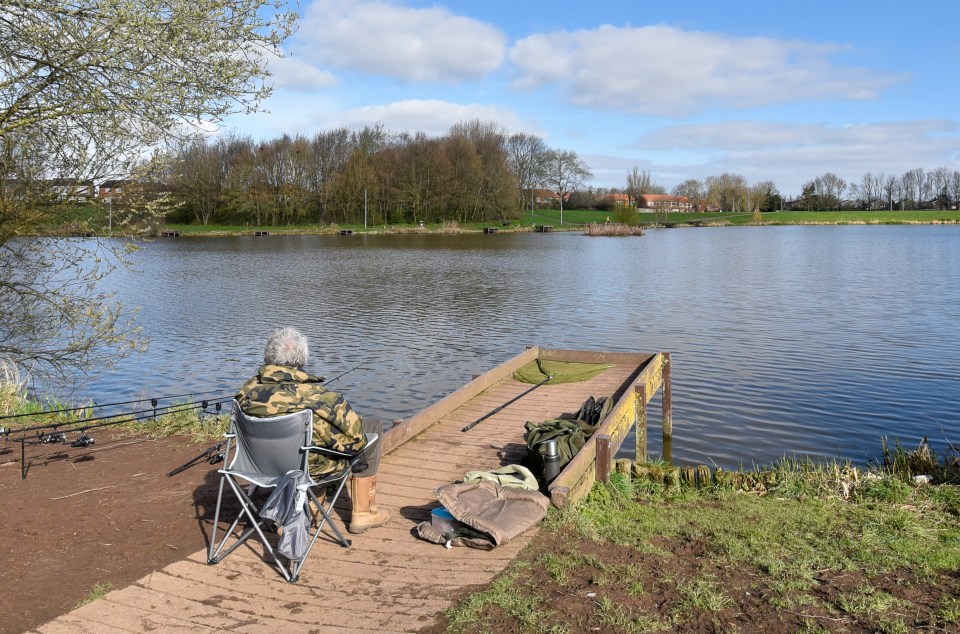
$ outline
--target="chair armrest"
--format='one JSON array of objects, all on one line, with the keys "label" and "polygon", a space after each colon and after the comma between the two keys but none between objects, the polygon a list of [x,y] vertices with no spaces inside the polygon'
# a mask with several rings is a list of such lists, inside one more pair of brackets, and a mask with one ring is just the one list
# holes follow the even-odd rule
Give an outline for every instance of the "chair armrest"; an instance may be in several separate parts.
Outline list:
[{"label": "chair armrest", "polygon": [[229,432],[225,432],[223,436],[225,437],[223,438],[236,438],[236,433]]},{"label": "chair armrest", "polygon": [[358,453],[349,453],[341,452],[324,447],[316,446],[302,446],[301,450],[316,452],[321,454],[340,459],[352,459],[359,455]]}]

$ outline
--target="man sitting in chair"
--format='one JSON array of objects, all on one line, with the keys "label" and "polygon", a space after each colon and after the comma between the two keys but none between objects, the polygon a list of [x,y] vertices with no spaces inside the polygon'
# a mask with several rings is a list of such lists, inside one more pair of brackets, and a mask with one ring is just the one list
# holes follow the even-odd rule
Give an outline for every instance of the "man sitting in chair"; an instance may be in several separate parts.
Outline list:
[{"label": "man sitting in chair", "polygon": [[[382,439],[382,422],[373,418],[362,419],[338,392],[326,389],[323,384],[324,378],[309,374],[302,369],[308,360],[307,338],[291,326],[277,330],[268,340],[264,352],[264,365],[260,367],[258,373],[242,386],[236,398],[245,414],[261,418],[270,417],[308,408],[313,411],[313,444],[342,452],[355,453],[365,449],[366,441],[365,433],[376,433]],[[362,463],[357,467],[349,485],[352,510],[348,529],[350,533],[360,533],[385,524],[390,516],[388,511],[378,509],[376,503],[376,474],[380,458],[381,442],[376,442],[361,458],[368,466],[363,470]],[[309,462],[311,475],[316,480],[343,467],[339,461],[311,451]]]}]

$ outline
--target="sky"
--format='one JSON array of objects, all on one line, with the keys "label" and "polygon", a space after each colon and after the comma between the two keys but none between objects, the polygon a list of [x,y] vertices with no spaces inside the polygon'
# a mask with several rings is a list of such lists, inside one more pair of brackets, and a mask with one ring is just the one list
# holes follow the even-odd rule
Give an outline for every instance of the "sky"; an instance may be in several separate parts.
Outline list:
[{"label": "sky", "polygon": [[670,190],[681,181],[729,172],[743,175],[750,184],[771,179],[787,199],[798,196],[804,184],[829,171],[855,183],[867,172],[899,175],[912,168],[960,170],[960,36],[960,3],[953,0],[768,2],[559,0],[301,0],[299,29],[284,45],[285,56],[269,60],[276,91],[263,105],[267,112],[229,117],[220,128],[258,139],[380,124],[388,131],[443,135],[457,122],[476,119],[497,123],[506,133],[524,132],[541,136],[550,148],[574,151],[591,169],[590,187],[623,187],[632,168],[651,172],[654,182]]}]

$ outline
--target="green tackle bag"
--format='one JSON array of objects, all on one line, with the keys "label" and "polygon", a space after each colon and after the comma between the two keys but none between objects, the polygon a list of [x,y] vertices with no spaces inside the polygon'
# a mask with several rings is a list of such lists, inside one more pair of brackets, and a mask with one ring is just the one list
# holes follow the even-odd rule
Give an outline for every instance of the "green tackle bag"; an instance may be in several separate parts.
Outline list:
[{"label": "green tackle bag", "polygon": [[526,431],[525,438],[528,450],[528,461],[530,470],[536,475],[538,479],[548,484],[544,475],[545,469],[544,455],[545,449],[544,445],[548,440],[556,439],[560,457],[558,469],[562,469],[584,445],[586,441],[586,437],[578,422],[573,420],[557,418],[537,423],[529,421],[525,424]]},{"label": "green tackle bag", "polygon": [[545,463],[544,458],[546,441],[556,438],[560,459],[552,469],[562,469],[584,445],[586,441],[596,430],[615,404],[612,398],[602,396],[596,399],[591,395],[582,405],[575,419],[559,418],[537,423],[527,421],[525,425],[526,431],[524,436],[528,450],[527,465],[540,481],[549,484],[545,475]]},{"label": "green tackle bag", "polygon": [[614,404],[613,399],[606,396],[602,396],[596,399],[591,395],[584,403],[581,408],[576,417],[587,438],[589,438],[611,410]]}]

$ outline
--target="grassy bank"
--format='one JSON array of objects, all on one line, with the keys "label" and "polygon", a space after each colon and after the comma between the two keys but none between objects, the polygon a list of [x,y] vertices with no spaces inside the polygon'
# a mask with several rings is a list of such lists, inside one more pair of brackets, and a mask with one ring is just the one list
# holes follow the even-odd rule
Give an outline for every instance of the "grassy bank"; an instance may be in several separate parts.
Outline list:
[{"label": "grassy bank", "polygon": [[[400,224],[370,226],[365,228],[361,225],[301,225],[293,226],[181,225],[167,225],[168,230],[181,231],[181,235],[218,235],[247,234],[257,231],[279,234],[336,234],[343,230],[368,234],[389,233],[481,233],[486,227],[495,227],[502,232],[532,231],[536,225],[551,225],[555,231],[582,231],[591,223],[602,224],[608,219],[619,223],[617,216],[608,212],[585,210],[564,210],[562,225],[559,210],[537,210],[524,213],[520,218],[505,225],[497,222],[463,223],[450,222],[425,224],[425,226]],[[684,213],[669,214],[658,219],[654,213],[635,213],[634,222],[640,225],[656,225],[659,221],[675,226],[683,226],[699,223],[711,226],[777,225],[865,225],[894,224],[960,224],[960,211],[885,211],[875,212],[844,211],[840,212],[772,212],[759,214],[759,218],[753,214],[709,213],[698,214]]]},{"label": "grassy bank", "polygon": [[[582,231],[588,224],[621,223],[626,219],[616,212],[584,210],[564,210],[562,215],[556,208],[526,211],[519,217],[506,222],[494,221],[462,223],[451,221],[428,223],[421,227],[418,223],[380,225],[346,224],[342,225],[309,223],[293,225],[166,224],[162,231],[179,231],[182,236],[250,235],[257,231],[280,235],[335,235],[344,230],[359,234],[450,234],[483,232],[485,228],[495,227],[500,232],[519,232],[532,231],[536,225],[551,225],[555,231]],[[903,211],[877,211],[771,212],[759,214],[722,212],[716,213],[673,213],[658,217],[654,213],[640,212],[629,214],[631,223],[648,227],[664,223],[676,227],[691,226],[793,225],[900,224],[960,224],[960,211]],[[50,227],[50,232],[57,235],[106,235],[108,231],[107,209],[100,205],[79,205],[65,208],[59,216],[59,224]],[[114,232],[121,232],[121,227],[114,227]]]},{"label": "grassy bank", "polygon": [[918,486],[884,468],[866,473],[839,466],[784,462],[775,468],[770,491],[746,491],[730,486],[669,485],[615,473],[609,485],[598,484],[577,511],[552,510],[539,534],[512,565],[486,589],[461,599],[429,632],[768,632],[960,632],[960,487],[955,483]]}]

